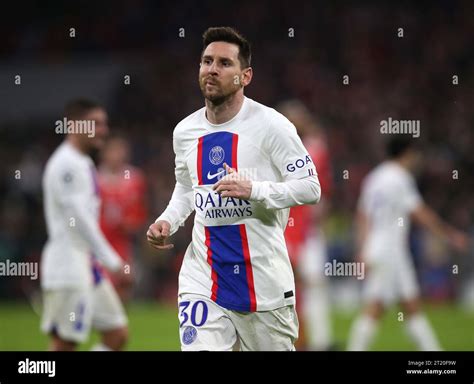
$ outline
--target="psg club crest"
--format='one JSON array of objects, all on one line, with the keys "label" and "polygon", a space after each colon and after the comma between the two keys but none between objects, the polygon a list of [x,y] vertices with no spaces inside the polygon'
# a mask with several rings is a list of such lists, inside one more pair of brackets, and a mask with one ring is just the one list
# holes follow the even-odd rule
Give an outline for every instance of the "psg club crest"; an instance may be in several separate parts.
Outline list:
[{"label": "psg club crest", "polygon": [[184,329],[182,337],[182,341],[184,345],[188,345],[192,343],[196,340],[197,336],[197,331],[195,327],[191,326],[188,326]]},{"label": "psg club crest", "polygon": [[222,163],[224,159],[225,155],[224,149],[220,146],[215,146],[210,150],[209,154],[209,158],[210,162],[214,165],[218,165]]}]

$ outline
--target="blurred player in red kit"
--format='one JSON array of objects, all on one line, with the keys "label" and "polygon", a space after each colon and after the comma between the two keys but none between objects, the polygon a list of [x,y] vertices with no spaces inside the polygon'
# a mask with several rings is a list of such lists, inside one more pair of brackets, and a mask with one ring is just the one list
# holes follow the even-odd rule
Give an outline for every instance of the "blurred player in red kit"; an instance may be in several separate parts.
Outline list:
[{"label": "blurred player in red kit", "polygon": [[100,194],[102,201],[100,221],[101,228],[107,239],[129,268],[129,274],[125,274],[119,279],[115,279],[112,275],[111,279],[122,301],[126,302],[130,297],[133,284],[133,237],[146,221],[146,183],[142,171],[129,164],[130,150],[129,145],[125,139],[120,137],[114,137],[107,142],[101,154],[100,165],[98,169]]},{"label": "blurred player in red kit", "polygon": [[291,100],[281,104],[277,109],[294,124],[304,144],[317,167],[317,171],[324,197],[318,205],[314,206],[307,205],[291,207],[289,220],[285,232],[285,237],[291,262],[296,273],[297,292],[302,293],[297,305],[301,314],[300,319],[301,325],[300,329],[299,348],[311,350],[329,350],[332,346],[332,341],[330,321],[328,289],[328,280],[324,273],[324,264],[326,260],[326,244],[322,226],[327,212],[332,186],[332,179],[330,161],[324,135],[314,118],[304,104],[296,100]]}]

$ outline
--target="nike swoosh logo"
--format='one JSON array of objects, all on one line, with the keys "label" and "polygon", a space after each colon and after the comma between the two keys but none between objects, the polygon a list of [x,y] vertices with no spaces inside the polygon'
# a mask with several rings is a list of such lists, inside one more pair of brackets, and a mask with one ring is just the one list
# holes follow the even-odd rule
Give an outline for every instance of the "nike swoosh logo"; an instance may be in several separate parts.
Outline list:
[{"label": "nike swoosh logo", "polygon": [[208,171],[207,177],[208,179],[212,179],[216,177],[225,172],[225,170],[221,170],[221,171],[214,174],[212,174],[209,172]]}]

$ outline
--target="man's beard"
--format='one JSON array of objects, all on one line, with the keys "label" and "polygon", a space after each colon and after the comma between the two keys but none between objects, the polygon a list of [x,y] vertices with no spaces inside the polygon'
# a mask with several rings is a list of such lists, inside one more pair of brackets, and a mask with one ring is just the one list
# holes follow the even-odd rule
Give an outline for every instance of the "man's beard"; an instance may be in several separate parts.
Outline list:
[{"label": "man's beard", "polygon": [[104,145],[103,146],[103,142],[102,145],[92,145],[90,142],[86,149],[86,153],[93,159],[95,163],[98,163],[99,157]]},{"label": "man's beard", "polygon": [[222,104],[227,100],[228,100],[231,95],[232,94],[225,95],[223,94],[207,95],[203,92],[203,94],[206,100],[210,101],[213,105],[217,106]]},{"label": "man's beard", "polygon": [[226,101],[230,99],[237,91],[239,89],[231,90],[230,92],[226,93],[220,92],[212,94],[206,94],[205,88],[206,86],[205,84],[202,88],[201,86],[201,91],[205,99],[212,103],[213,105],[217,106],[222,104]]},{"label": "man's beard", "polygon": [[100,163],[99,162],[100,150],[99,149],[94,147],[90,147],[88,151],[88,155],[92,158],[93,161],[96,165]]}]

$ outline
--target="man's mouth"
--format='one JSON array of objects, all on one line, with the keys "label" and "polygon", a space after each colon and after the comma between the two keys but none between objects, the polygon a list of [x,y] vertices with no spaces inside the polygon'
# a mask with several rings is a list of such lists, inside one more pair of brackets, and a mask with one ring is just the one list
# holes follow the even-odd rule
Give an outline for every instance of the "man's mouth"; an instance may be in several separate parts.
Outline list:
[{"label": "man's mouth", "polygon": [[211,85],[216,86],[217,84],[217,82],[210,80],[206,80],[205,83],[207,85]]}]

